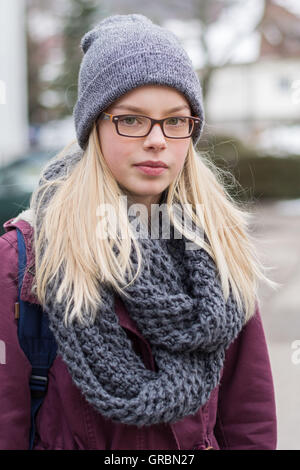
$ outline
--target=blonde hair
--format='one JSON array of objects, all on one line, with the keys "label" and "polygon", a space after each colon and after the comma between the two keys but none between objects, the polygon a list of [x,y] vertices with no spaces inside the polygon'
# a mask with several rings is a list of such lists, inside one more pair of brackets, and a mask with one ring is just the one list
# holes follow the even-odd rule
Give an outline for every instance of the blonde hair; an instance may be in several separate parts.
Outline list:
[{"label": "blonde hair", "polygon": [[[45,178],[32,196],[31,205],[37,213],[44,198],[54,189],[54,193],[41,218],[39,230],[34,231],[36,270],[36,294],[41,304],[45,304],[45,295],[47,284],[53,280],[62,268],[64,275],[56,294],[57,301],[66,300],[65,323],[76,320],[82,324],[94,320],[102,301],[99,289],[99,283],[112,287],[115,291],[126,295],[126,278],[130,285],[139,274],[142,264],[142,254],[129,220],[126,207],[119,204],[119,197],[124,195],[106,163],[101,151],[96,124],[94,124],[87,146],[82,157],[66,175],[49,180]],[[166,201],[170,219],[178,231],[198,245],[203,247],[213,258],[218,270],[225,299],[228,298],[230,285],[239,307],[245,309],[246,322],[254,315],[257,303],[257,292],[260,279],[272,286],[276,285],[263,274],[264,269],[258,258],[248,230],[251,214],[229,196],[221,180],[221,171],[204,155],[196,153],[191,140],[184,166],[176,179],[167,189]],[[99,237],[99,229],[97,211],[101,204],[110,204],[118,214],[118,225],[122,234],[128,234],[121,238],[110,232],[113,228],[107,225],[108,237]],[[195,240],[194,235],[172,209],[175,204],[192,208],[190,215],[197,227],[206,234],[208,242],[199,237]],[[136,252],[138,266],[135,274],[130,257],[132,245]],[[72,142],[56,157],[59,159],[67,155]],[[194,209],[199,205],[205,210],[200,214]],[[113,250],[115,244],[118,254]]]}]

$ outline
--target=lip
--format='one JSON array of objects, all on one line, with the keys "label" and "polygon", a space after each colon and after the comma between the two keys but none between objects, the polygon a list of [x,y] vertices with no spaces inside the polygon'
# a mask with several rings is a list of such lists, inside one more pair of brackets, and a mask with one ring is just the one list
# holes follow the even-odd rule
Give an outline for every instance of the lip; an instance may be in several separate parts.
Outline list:
[{"label": "lip", "polygon": [[144,173],[148,175],[152,175],[154,176],[162,174],[165,170],[166,172],[166,167],[153,167],[140,165],[136,165],[136,168]]},{"label": "lip", "polygon": [[154,176],[162,174],[167,168],[167,166],[164,162],[158,161],[145,161],[135,165],[139,170],[148,175],[152,175]]},{"label": "lip", "polygon": [[167,166],[164,162],[160,161],[154,161],[148,160],[150,161],[144,161],[140,163],[135,165],[135,166],[139,166],[156,167],[160,167],[167,168]]}]

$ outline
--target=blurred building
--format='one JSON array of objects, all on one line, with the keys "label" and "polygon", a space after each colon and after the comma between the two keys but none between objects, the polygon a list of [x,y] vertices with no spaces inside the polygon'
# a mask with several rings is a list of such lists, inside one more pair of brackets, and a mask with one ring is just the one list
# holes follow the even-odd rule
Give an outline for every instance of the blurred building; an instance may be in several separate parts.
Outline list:
[{"label": "blurred building", "polygon": [[10,0],[9,2],[5,1],[0,1],[0,109],[0,165],[14,158],[28,149],[28,127],[27,104],[27,79],[26,56],[25,12],[25,0]]},{"label": "blurred building", "polygon": [[296,58],[299,62],[300,54],[300,18],[292,13],[292,12],[269,0],[266,0],[266,4],[264,13],[257,30],[261,32],[260,57],[261,59],[272,58]]},{"label": "blurred building", "polygon": [[300,125],[300,17],[292,13],[279,5],[267,0],[264,12],[256,30],[260,36],[257,48],[256,60],[241,64],[231,64],[215,70],[212,75],[206,104],[208,120],[213,127],[213,132],[220,131],[233,135],[255,144],[261,133],[275,126],[282,125],[288,126]]}]

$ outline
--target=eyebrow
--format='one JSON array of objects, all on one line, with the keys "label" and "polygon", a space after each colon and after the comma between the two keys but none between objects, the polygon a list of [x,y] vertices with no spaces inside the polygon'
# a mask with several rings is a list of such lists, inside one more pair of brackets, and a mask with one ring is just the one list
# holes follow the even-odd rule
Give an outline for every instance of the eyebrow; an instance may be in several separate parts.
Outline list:
[{"label": "eyebrow", "polygon": [[[127,104],[121,105],[123,104],[117,105],[116,103],[115,108],[129,110],[135,112],[139,112],[143,113],[145,111],[142,109],[132,105],[125,105]],[[185,108],[185,109],[189,110],[189,108],[187,105],[183,104],[183,105],[178,106],[165,111],[164,112],[163,114],[167,114],[179,111]]]}]

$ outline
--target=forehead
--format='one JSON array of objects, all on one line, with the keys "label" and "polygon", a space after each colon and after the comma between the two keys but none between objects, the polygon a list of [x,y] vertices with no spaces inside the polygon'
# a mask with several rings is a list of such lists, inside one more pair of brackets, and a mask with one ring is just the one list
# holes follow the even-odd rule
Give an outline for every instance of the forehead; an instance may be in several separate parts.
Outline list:
[{"label": "forehead", "polygon": [[110,106],[110,109],[120,107],[124,109],[126,105],[130,106],[134,106],[138,108],[144,109],[169,109],[177,107],[182,107],[182,109],[191,110],[188,101],[183,94],[176,89],[167,86],[155,85],[148,85],[144,86],[138,87],[123,95]]}]

